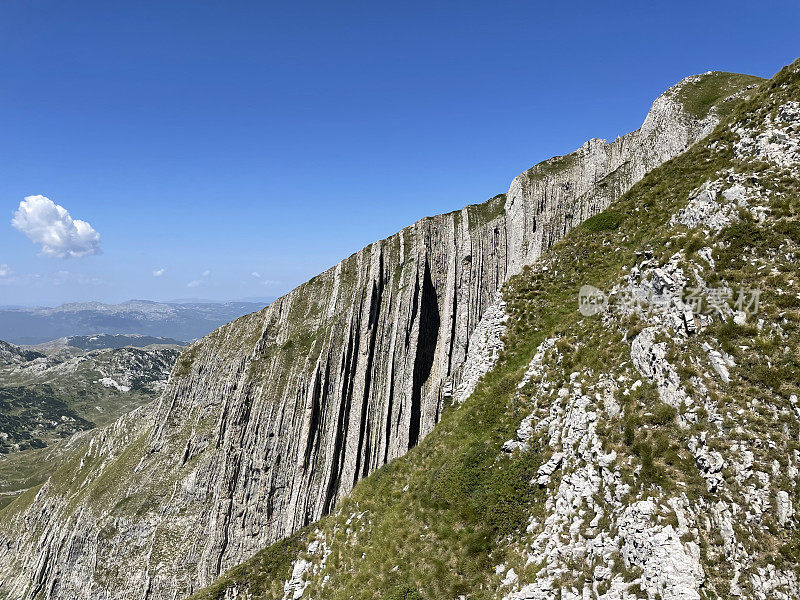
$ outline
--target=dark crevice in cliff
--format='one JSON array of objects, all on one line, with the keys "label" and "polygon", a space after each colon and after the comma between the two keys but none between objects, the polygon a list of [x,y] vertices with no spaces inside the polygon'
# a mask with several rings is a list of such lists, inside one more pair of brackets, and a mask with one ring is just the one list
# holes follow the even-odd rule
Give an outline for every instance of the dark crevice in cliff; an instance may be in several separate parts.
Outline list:
[{"label": "dark crevice in cliff", "polygon": [[[285,490],[285,486],[278,486],[276,485],[273,477],[270,482],[269,488],[266,501],[266,518],[269,522],[275,512],[275,500],[278,492],[282,492]],[[277,462],[279,465],[280,461],[280,456],[279,454]]]},{"label": "dark crevice in cliff", "polygon": [[354,471],[353,482],[354,486],[360,477],[364,477],[369,474],[370,446],[370,429],[368,425],[368,412],[371,394],[371,385],[373,373],[376,342],[384,288],[383,257],[382,252],[379,257],[379,264],[377,281],[373,281],[370,304],[368,323],[369,338],[365,376],[364,390],[362,402],[356,467]]},{"label": "dark crevice in cliff", "polygon": [[192,445],[192,437],[189,437],[186,443],[180,464],[181,466],[185,465],[190,456],[191,449]]},{"label": "dark crevice in cliff", "polygon": [[304,457],[303,466],[304,471],[308,470],[312,453],[319,442],[319,431],[322,418],[322,407],[325,406],[328,397],[329,385],[329,360],[326,358],[324,369],[324,375],[321,367],[317,369],[312,395],[312,403],[308,435]]},{"label": "dark crevice in cliff", "polygon": [[223,442],[225,429],[225,425],[227,421],[227,419],[230,401],[227,394],[223,402],[223,406],[220,417],[215,446],[216,450],[220,448]]},{"label": "dark crevice in cliff", "polygon": [[[457,332],[457,321],[458,299],[458,289],[453,290],[452,314],[451,319],[451,327],[448,354],[448,359],[447,376],[450,376],[452,372],[452,361]],[[466,262],[469,258],[471,265],[471,256],[469,256],[464,259]]]},{"label": "dark crevice in cliff", "polygon": [[436,291],[432,281],[429,264],[426,257],[424,268],[422,284],[419,296],[419,329],[413,371],[408,448],[412,447],[418,444],[422,421],[422,389],[430,374],[434,361],[440,326],[440,316]]},{"label": "dark crevice in cliff", "polygon": [[[242,394],[242,407],[237,424],[240,426],[238,443],[242,445],[246,427],[246,426],[250,420],[255,397],[253,381],[248,383],[248,384]],[[234,384],[232,392],[237,388]]]},{"label": "dark crevice in cliff", "polygon": [[412,332],[416,324],[419,302],[420,288],[419,275],[416,276],[414,284],[415,285],[412,297],[412,303],[407,327],[406,327],[404,344],[407,351],[411,343]]},{"label": "dark crevice in cliff", "polygon": [[387,412],[384,436],[385,441],[383,463],[387,463],[389,459],[389,453],[391,441],[394,437],[392,433],[392,414],[394,402],[394,387],[395,371],[394,362],[392,361],[389,377],[389,386],[387,404]]},{"label": "dark crevice in cliff", "polygon": [[[151,597],[152,591],[152,579],[149,575],[149,572],[148,574],[147,581],[147,585],[143,599],[143,600],[147,600]],[[194,586],[190,586],[190,594],[193,590]]]},{"label": "dark crevice in cliff", "polygon": [[358,352],[359,340],[356,322],[351,324],[346,351],[342,359],[341,371],[342,375],[341,401],[337,421],[333,455],[330,474],[327,487],[323,511],[328,514],[333,507],[340,484],[346,448],[347,434],[351,411],[354,375],[353,370],[355,363],[355,358]]},{"label": "dark crevice in cliff", "polygon": [[[500,288],[505,277],[505,268],[502,268],[501,261],[496,259],[494,264],[495,268],[495,279],[493,283],[493,288],[498,289]],[[495,253],[499,250],[501,243],[501,236],[504,241],[506,236],[501,234],[499,229],[496,227],[494,231],[495,235],[494,249]]]},{"label": "dark crevice in cliff", "polygon": [[309,418],[309,422],[303,464],[303,470],[307,472],[310,458],[314,445],[319,425],[321,409],[320,400],[322,393],[323,384],[322,379],[321,368],[319,365],[315,374],[311,397],[311,413]]}]

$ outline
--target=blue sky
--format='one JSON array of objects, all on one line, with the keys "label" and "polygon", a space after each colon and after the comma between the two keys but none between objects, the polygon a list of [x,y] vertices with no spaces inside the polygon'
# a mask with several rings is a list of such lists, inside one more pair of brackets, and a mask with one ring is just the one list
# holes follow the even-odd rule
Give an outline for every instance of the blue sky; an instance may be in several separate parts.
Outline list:
[{"label": "blue sky", "polygon": [[[197,0],[192,2],[60,2],[4,1],[0,7],[0,304],[44,304],[88,300],[263,297],[281,294],[370,242],[386,236],[424,216],[456,209],[505,191],[514,175],[549,156],[569,152],[590,137],[613,138],[639,126],[655,96],[683,77],[708,70],[727,70],[769,76],[799,55],[800,8],[796,2],[581,3],[496,2],[257,2]],[[46,213],[60,219],[66,239],[47,242],[35,219]],[[40,195],[67,210],[71,224],[42,201],[31,202],[15,227],[11,222],[25,197]],[[74,236],[75,219],[89,224]]]}]

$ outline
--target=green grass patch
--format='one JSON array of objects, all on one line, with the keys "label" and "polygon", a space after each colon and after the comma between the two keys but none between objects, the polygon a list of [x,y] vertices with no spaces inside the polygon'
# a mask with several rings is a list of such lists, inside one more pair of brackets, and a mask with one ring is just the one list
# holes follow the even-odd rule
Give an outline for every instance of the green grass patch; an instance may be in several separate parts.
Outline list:
[{"label": "green grass patch", "polygon": [[720,101],[749,85],[757,85],[764,82],[762,78],[750,75],[722,72],[713,72],[707,75],[701,76],[698,80],[686,84],[679,90],[677,95],[687,112],[697,118],[701,118],[708,114],[712,107],[717,107],[720,116],[727,116],[735,108],[735,104],[727,104]]},{"label": "green grass patch", "polygon": [[587,219],[582,225],[586,230],[594,232],[616,230],[620,225],[624,217],[622,213],[612,210],[606,210]]},{"label": "green grass patch", "polygon": [[204,589],[192,595],[188,600],[223,600],[226,596],[226,590],[233,586],[244,587],[256,598],[279,600],[283,595],[283,582],[289,579],[293,562],[305,547],[307,531],[301,530],[290,537],[272,545],[260,553],[253,559],[233,568],[211,586]]}]

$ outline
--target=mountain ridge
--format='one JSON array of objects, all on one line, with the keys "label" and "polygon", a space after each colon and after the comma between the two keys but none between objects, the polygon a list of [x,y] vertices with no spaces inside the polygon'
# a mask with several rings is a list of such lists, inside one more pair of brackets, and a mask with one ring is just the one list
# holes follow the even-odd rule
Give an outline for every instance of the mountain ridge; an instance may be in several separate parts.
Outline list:
[{"label": "mountain ridge", "polygon": [[[132,597],[190,592],[264,546],[282,538],[331,511],[359,479],[413,447],[428,434],[459,390],[467,390],[496,363],[505,314],[497,294],[504,282],[532,262],[578,224],[604,209],[650,170],[677,155],[713,130],[717,117],[693,118],[673,95],[704,80],[697,75],[657,98],[642,128],[609,144],[592,139],[572,154],[547,161],[515,178],[508,193],[446,215],[429,217],[357,253],[258,312],[226,325],[184,350],[162,399],[96,434],[85,458],[65,467],[37,493],[13,504],[5,514],[15,524],[21,511],[59,515],[50,526],[20,549],[42,543],[45,559],[0,553],[0,561],[20,572],[7,589],[29,598],[46,589],[49,597]],[[163,510],[154,511],[147,497],[163,497],[175,489]],[[154,540],[149,550],[121,541],[141,537]],[[118,565],[97,570],[81,556]],[[62,569],[86,574],[65,580]],[[65,505],[50,499],[52,495],[71,498]],[[151,569],[153,551],[164,559]],[[129,497],[124,510],[113,505]],[[108,535],[97,536],[113,523]],[[482,320],[489,313],[496,322]]]},{"label": "mountain ridge", "polygon": [[0,338],[22,345],[34,345],[44,343],[58,338],[74,336],[89,336],[99,334],[133,334],[172,338],[183,342],[199,338],[225,323],[237,317],[263,308],[264,304],[249,302],[224,302],[220,303],[204,302],[172,303],[141,300],[132,300],[117,304],[108,304],[96,301],[69,303],[54,307],[34,307],[10,309],[0,309]]},{"label": "mountain ridge", "polygon": [[139,334],[110,334],[100,333],[92,335],[63,337],[27,347],[32,350],[43,351],[66,347],[78,348],[82,350],[95,350],[109,348],[122,348],[128,346],[141,348],[153,345],[162,345],[183,346],[187,344],[171,338],[150,336]]},{"label": "mountain ridge", "polygon": [[[456,598],[527,600],[566,598],[695,600],[733,597],[790,600],[799,596],[800,408],[800,286],[796,277],[800,238],[800,59],[765,84],[710,137],[646,176],[606,212],[584,223],[510,281],[504,291],[508,320],[501,357],[462,405],[449,412],[420,446],[361,481],[332,514],[266,549],[193,596],[192,600],[259,598],[401,599]],[[579,288],[587,283],[605,291],[605,301],[580,312]],[[761,305],[752,304],[752,291],[760,289]]]}]

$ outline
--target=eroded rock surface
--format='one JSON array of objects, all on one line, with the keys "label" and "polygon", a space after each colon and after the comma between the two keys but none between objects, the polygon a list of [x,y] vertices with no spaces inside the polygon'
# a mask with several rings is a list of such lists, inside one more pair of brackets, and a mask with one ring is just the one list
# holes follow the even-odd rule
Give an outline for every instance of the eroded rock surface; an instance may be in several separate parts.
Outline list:
[{"label": "eroded rock surface", "polygon": [[[3,588],[14,598],[174,598],[208,584],[226,569],[329,512],[359,479],[416,445],[434,426],[454,389],[462,396],[491,365],[502,343],[503,312],[495,297],[503,283],[583,220],[601,211],[650,171],[710,132],[717,121],[715,112],[693,117],[678,99],[681,89],[700,80],[692,77],[656,100],[641,129],[609,143],[592,139],[574,153],[546,161],[514,179],[508,193],[452,213],[425,219],[360,251],[256,313],[238,319],[190,346],[181,356],[161,400],[96,434],[83,456],[44,485],[37,494],[7,511],[0,554]],[[551,434],[581,445],[582,471],[565,477],[557,504],[595,494],[600,477],[614,477],[607,468],[599,475],[590,469],[605,463],[594,433],[595,414],[579,391],[566,391],[576,399],[566,416],[554,417]],[[299,562],[285,590],[288,598],[296,595],[308,566]],[[547,527],[570,530],[567,514],[558,514]],[[578,459],[564,457],[546,476]]]}]

